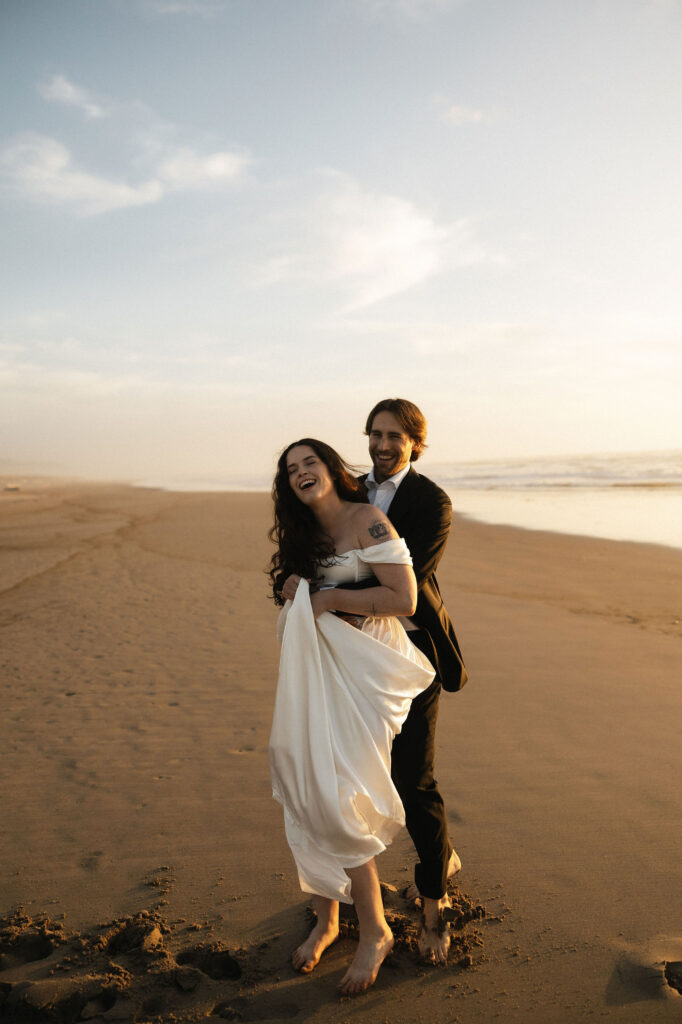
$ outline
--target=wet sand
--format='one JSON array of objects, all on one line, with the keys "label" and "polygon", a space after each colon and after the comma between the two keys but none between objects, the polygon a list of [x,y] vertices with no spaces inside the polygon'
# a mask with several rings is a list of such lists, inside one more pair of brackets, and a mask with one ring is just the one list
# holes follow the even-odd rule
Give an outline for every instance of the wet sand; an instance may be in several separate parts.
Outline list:
[{"label": "wet sand", "polygon": [[9,1020],[197,1021],[202,1019],[341,1021],[349,1020],[570,1022],[597,1018],[625,1022],[680,1020],[682,793],[680,786],[682,551],[456,521],[439,577],[472,677],[464,692],[441,699],[437,772],[463,868],[455,886],[459,918],[452,963],[445,969],[420,965],[413,946],[419,911],[399,894],[411,879],[413,850],[404,832],[379,862],[399,946],[371,992],[354,1000],[339,1000],[334,991],[353,952],[352,925],[311,976],[298,976],[288,965],[289,952],[308,931],[309,915],[284,838],[280,807],[270,798],[267,747],[277,668],[276,611],[266,597],[269,497],[256,494],[186,494],[25,478],[17,490],[0,490],[0,788],[3,797],[0,854],[0,1019]]}]

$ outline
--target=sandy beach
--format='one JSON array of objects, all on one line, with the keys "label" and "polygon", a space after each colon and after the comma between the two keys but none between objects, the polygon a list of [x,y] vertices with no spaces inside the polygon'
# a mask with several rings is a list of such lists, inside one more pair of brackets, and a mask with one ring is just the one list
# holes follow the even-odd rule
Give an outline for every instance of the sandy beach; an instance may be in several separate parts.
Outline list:
[{"label": "sandy beach", "polygon": [[311,976],[299,976],[289,965],[289,954],[309,929],[308,902],[300,891],[269,781],[267,747],[277,673],[276,611],[266,592],[270,498],[262,494],[177,494],[133,487],[25,478],[17,490],[0,490],[0,793],[0,1020],[9,1021],[193,1022],[209,1019],[284,1021],[562,1022],[604,1020],[627,1024],[679,1020],[682,1009],[682,789],[680,785],[682,551],[661,546],[592,539],[456,520],[438,578],[462,645],[471,681],[461,693],[442,696],[436,770],[463,868],[454,889],[459,916],[449,967],[422,965],[413,949],[418,910],[400,895],[412,876],[413,850],[405,832],[379,860],[387,907],[399,942],[370,993],[340,1001],[335,989],[353,952],[353,923]]}]

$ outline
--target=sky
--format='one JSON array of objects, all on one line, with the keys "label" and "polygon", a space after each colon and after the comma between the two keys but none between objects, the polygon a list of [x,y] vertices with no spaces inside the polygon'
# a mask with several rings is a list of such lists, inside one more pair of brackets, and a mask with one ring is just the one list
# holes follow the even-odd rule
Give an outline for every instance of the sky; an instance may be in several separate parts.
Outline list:
[{"label": "sky", "polygon": [[682,0],[58,0],[2,0],[0,7],[0,276],[0,472],[36,472],[148,481],[267,482],[279,451],[296,437],[319,436],[356,464],[367,464],[364,417],[378,399],[401,395],[419,404],[429,421],[429,458],[437,462],[682,448],[682,200]]}]

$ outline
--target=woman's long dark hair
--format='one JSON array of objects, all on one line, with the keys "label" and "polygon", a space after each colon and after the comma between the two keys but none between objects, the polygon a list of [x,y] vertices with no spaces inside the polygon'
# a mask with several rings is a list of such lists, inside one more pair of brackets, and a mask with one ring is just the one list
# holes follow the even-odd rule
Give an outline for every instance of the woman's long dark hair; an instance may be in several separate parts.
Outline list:
[{"label": "woman's long dark hair", "polygon": [[275,604],[284,604],[281,591],[286,579],[293,573],[308,579],[315,579],[319,565],[328,565],[335,554],[334,544],[322,531],[311,509],[300,501],[290,484],[287,463],[288,453],[297,446],[309,446],[328,468],[339,497],[346,501],[364,503],[368,501],[364,487],[354,476],[350,466],[326,443],[310,438],[303,438],[288,445],[279,457],[272,492],[274,507],[274,525],[267,536],[278,546],[272,557],[269,571]]}]

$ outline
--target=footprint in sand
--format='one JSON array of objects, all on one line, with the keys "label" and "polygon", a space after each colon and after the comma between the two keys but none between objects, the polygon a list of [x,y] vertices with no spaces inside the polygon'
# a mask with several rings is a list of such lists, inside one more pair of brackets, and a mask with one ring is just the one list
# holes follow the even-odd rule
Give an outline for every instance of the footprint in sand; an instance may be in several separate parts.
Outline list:
[{"label": "footprint in sand", "polygon": [[665,977],[669,986],[682,995],[682,960],[680,961],[666,962],[664,970]]},{"label": "footprint in sand", "polygon": [[223,1001],[215,1006],[211,1015],[223,1020],[250,1021],[277,1021],[293,1019],[300,1013],[301,1008],[293,1002],[281,1002],[275,993],[265,993],[251,998],[243,997],[237,997],[230,1001]]},{"label": "footprint in sand", "polygon": [[20,908],[0,919],[0,971],[25,964],[45,959],[56,949],[67,941],[61,925],[46,918],[33,919],[24,912],[23,908]]},{"label": "footprint in sand", "polygon": [[54,1022],[56,1024],[75,1024],[79,1021],[92,1019],[110,1011],[117,1003],[118,993],[110,985],[107,977],[91,975],[74,979],[26,981],[14,985],[8,995],[3,1009],[7,1015],[3,1020]]},{"label": "footprint in sand", "polygon": [[85,855],[80,862],[81,869],[82,868],[89,871],[95,871],[99,868],[103,851],[101,850],[97,850]]},{"label": "footprint in sand", "polygon": [[[181,999],[202,985],[210,992],[209,979],[218,982],[224,999],[230,989],[224,982],[242,979],[242,966],[222,942],[204,943],[186,947],[175,958],[166,945],[174,940],[174,930],[159,913],[146,911],[100,924],[90,933],[67,933],[63,925],[50,921],[45,915],[30,917],[20,908],[0,920],[0,1020],[15,1023],[66,1024],[103,1019],[124,1024],[141,1018],[140,1014],[165,1020],[174,1019],[170,1007],[178,997],[172,986],[182,993]],[[18,968],[47,957],[42,977],[18,977]],[[171,868],[161,867],[157,871],[170,875]]]},{"label": "footprint in sand", "polygon": [[644,944],[638,945],[621,944],[619,956],[607,987],[606,1002],[610,1005],[621,1005],[649,999],[679,999],[682,994],[682,937],[658,936]]},{"label": "footprint in sand", "polygon": [[214,980],[236,980],[241,977],[242,971],[238,961],[219,943],[201,945],[187,949],[179,953],[175,958],[177,964],[181,966],[187,966],[195,968]]}]

